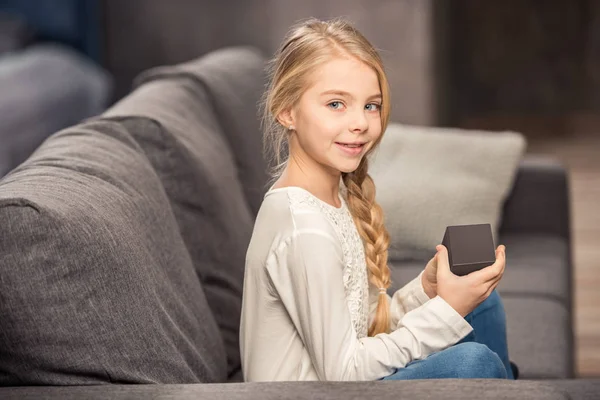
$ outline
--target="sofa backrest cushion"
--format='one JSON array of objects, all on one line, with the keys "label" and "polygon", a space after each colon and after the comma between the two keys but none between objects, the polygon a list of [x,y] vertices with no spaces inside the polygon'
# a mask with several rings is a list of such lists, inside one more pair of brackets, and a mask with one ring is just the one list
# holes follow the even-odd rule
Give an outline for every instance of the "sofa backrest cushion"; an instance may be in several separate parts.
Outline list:
[{"label": "sofa backrest cushion", "polygon": [[[225,351],[218,330],[162,183],[141,148],[133,139],[124,125],[114,121],[89,121],[53,135],[24,163],[0,181],[0,381],[0,385],[77,385],[107,382],[120,383],[181,383],[220,382],[226,379]],[[148,128],[147,134],[152,137],[160,135]]]},{"label": "sofa backrest cushion", "polygon": [[141,74],[136,80],[137,86],[151,80],[177,76],[186,77],[194,80],[205,88],[224,136],[232,151],[237,167],[238,176],[253,215],[257,214],[267,188],[267,165],[262,154],[262,136],[258,108],[266,83],[266,60],[260,51],[250,46],[221,48],[195,60],[177,65],[155,68]]},{"label": "sofa backrest cushion", "polygon": [[[215,113],[208,92],[197,80],[177,74],[172,75],[166,74],[147,81],[105,113],[102,118],[120,120],[128,119],[133,137],[144,150],[163,183],[186,245],[204,289],[209,305],[218,324],[227,353],[228,376],[233,376],[241,367],[239,343],[239,329],[245,258],[253,227],[253,218],[238,177],[238,168]],[[148,135],[146,127],[151,122],[163,132],[160,136]]]}]

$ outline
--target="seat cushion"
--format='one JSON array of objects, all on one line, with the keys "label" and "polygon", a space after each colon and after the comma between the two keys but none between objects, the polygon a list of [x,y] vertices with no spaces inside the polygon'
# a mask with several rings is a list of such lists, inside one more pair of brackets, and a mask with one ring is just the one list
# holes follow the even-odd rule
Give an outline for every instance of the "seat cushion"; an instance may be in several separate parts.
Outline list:
[{"label": "seat cushion", "polygon": [[226,48],[211,52],[202,57],[183,64],[156,68],[141,74],[136,81],[137,85],[152,80],[168,77],[187,77],[204,86],[212,104],[223,134],[235,158],[239,178],[253,215],[257,214],[266,191],[267,175],[267,166],[262,154],[262,136],[258,111],[258,106],[265,87],[266,80],[265,67],[267,62],[258,49],[244,46]]},{"label": "seat cushion", "polygon": [[30,159],[0,181],[0,386],[19,385],[84,385],[102,383],[191,383],[223,381],[226,377],[225,351],[215,322],[161,182],[142,150],[123,126],[115,122],[95,121],[73,127],[54,135],[40,147]]},{"label": "seat cushion", "polygon": [[[502,236],[498,243],[506,245],[506,254],[507,258],[505,272],[501,282],[498,287],[499,292],[504,295],[517,295],[521,294],[543,296],[556,299],[562,302],[568,303],[570,295],[568,257],[567,243],[561,238],[546,235],[530,234],[514,234]],[[425,266],[429,258],[421,260],[391,260],[393,287],[398,288],[416,276]],[[433,256],[435,250],[430,253]]]},{"label": "seat cushion", "polygon": [[500,292],[505,295],[536,295],[555,299],[562,303],[568,304],[570,300],[570,266],[567,242],[563,239],[555,236],[536,234],[515,234],[501,236],[499,244],[505,244],[507,257],[505,273],[498,287]]},{"label": "seat cushion", "polygon": [[163,183],[181,232],[205,291],[208,302],[219,327],[227,352],[228,376],[235,374],[241,367],[239,340],[239,331],[245,258],[253,227],[253,218],[238,177],[236,163],[214,113],[210,99],[203,86],[196,81],[185,76],[162,76],[149,80],[105,113],[102,118],[119,120],[127,127],[146,154]]},{"label": "seat cushion", "polygon": [[507,295],[502,297],[507,317],[508,344],[510,358],[518,365],[521,379],[556,378],[569,378],[573,377],[572,355],[574,350],[568,310],[564,304],[552,299],[545,298],[516,296]]},{"label": "seat cushion", "polygon": [[[573,350],[571,322],[569,318],[569,285],[566,242],[556,237],[539,235],[512,235],[501,237],[499,242],[506,245],[507,261],[505,273],[498,287],[498,291],[504,300],[507,317],[509,348],[510,356],[518,363],[522,378],[552,377],[570,377],[572,369],[570,354]],[[419,274],[429,260],[391,260],[392,290],[396,290]]]}]

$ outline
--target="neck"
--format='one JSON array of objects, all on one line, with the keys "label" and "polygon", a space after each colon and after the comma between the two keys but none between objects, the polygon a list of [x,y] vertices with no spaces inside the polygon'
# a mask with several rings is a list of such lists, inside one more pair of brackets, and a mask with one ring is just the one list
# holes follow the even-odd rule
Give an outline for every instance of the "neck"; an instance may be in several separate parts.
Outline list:
[{"label": "neck", "polygon": [[282,186],[296,186],[304,188],[320,199],[337,207],[341,205],[338,197],[341,174],[340,170],[336,170],[318,163],[300,151],[292,151],[287,164],[279,180]]}]

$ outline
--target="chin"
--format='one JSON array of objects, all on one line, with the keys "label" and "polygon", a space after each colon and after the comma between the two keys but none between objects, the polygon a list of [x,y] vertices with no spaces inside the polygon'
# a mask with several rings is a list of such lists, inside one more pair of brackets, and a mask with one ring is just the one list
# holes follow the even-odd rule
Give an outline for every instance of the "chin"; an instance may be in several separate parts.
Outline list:
[{"label": "chin", "polygon": [[360,164],[360,161],[356,163],[351,165],[345,164],[347,165],[338,165],[338,170],[343,173],[349,173],[353,172],[357,169]]}]

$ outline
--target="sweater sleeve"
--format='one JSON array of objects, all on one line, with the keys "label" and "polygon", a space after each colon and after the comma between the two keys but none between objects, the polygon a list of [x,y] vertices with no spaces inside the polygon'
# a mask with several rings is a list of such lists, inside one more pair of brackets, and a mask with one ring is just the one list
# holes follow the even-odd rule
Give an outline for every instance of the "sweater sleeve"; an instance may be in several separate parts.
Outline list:
[{"label": "sweater sleeve", "polygon": [[320,380],[344,381],[357,380],[375,380],[391,374],[398,368],[404,367],[410,361],[423,358],[458,342],[472,330],[471,326],[441,298],[437,297],[404,314],[398,323],[398,328],[389,334],[380,334],[373,337],[357,338],[357,334],[352,324],[343,286],[343,253],[338,241],[327,232],[311,229],[295,230],[292,236],[273,252],[266,265],[268,275],[307,350]]},{"label": "sweater sleeve", "polygon": [[[423,270],[419,275],[403,287],[397,290],[391,297],[387,295],[390,308],[390,330],[396,330],[403,315],[412,310],[423,305],[430,299],[423,289],[421,278],[422,279]],[[370,285],[369,304],[369,325],[374,318],[379,298],[377,288]]]}]

